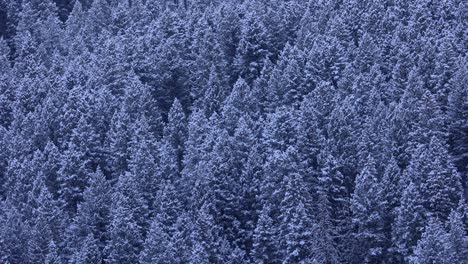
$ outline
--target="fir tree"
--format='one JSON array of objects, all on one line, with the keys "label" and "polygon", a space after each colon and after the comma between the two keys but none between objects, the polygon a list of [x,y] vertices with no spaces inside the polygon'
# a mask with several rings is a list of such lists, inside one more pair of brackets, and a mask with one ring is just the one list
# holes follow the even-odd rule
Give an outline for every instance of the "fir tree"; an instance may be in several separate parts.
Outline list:
[{"label": "fir tree", "polygon": [[253,11],[247,13],[245,18],[242,21],[241,31],[239,39],[239,44],[235,60],[236,69],[241,77],[246,80],[249,85],[258,77],[265,61],[270,55],[269,49],[270,41],[268,33],[264,22],[256,17]]},{"label": "fir tree", "polygon": [[[74,254],[72,259],[79,258],[93,258],[101,255],[105,245],[108,239],[107,234],[107,229],[110,223],[110,218],[111,186],[103,174],[99,167],[90,177],[89,185],[85,190],[83,194],[83,200],[78,206],[77,214],[73,220],[72,224],[67,228],[67,247],[75,250],[68,254]],[[92,254],[89,256],[86,254]]]},{"label": "fir tree", "polygon": [[58,250],[56,245],[55,245],[54,241],[51,241],[49,244],[48,248],[48,252],[45,259],[44,263],[51,264],[56,264],[61,263],[60,260],[60,258],[58,254]]},{"label": "fir tree", "polygon": [[253,241],[253,249],[251,254],[254,261],[260,263],[273,263],[278,261],[277,257],[277,253],[278,247],[276,239],[278,230],[276,228],[273,221],[269,215],[270,211],[269,204],[264,204],[264,207],[260,213],[254,232]]},{"label": "fir tree", "polygon": [[[466,184],[468,175],[466,166],[468,157],[466,155],[468,147],[463,139],[468,132],[468,129],[466,123],[462,121],[467,119],[468,110],[465,103],[468,96],[466,89],[463,89],[463,83],[466,83],[466,67],[460,67],[451,80],[449,84],[453,87],[448,96],[447,115],[450,121],[449,130],[449,148],[453,158],[453,162],[461,175],[463,187],[464,187],[466,191],[467,186]],[[459,63],[463,63],[462,59]]]},{"label": "fir tree", "polygon": [[[282,184],[281,192],[283,192],[283,198],[280,204],[281,211],[280,216],[279,231],[280,249],[281,258],[283,263],[303,263],[310,255],[310,243],[313,238],[312,229],[312,216],[310,211],[310,206],[311,202],[310,197],[302,176],[296,173],[294,168],[288,168],[292,171],[285,174]],[[297,155],[296,150],[289,147],[284,155],[287,155],[289,160],[288,164],[291,166],[297,165],[294,162],[295,155]]]},{"label": "fir tree", "polygon": [[62,229],[67,219],[63,217],[64,213],[60,208],[58,202],[53,199],[45,184],[45,176],[40,173],[35,180],[32,188],[29,194],[29,204],[32,208],[32,218],[30,223],[31,227],[30,232],[31,237],[28,242],[28,254],[31,262],[59,263],[60,261],[57,250],[53,241],[62,242],[59,233]]},{"label": "fir tree", "polygon": [[225,127],[230,134],[233,134],[240,117],[245,113],[248,112],[246,104],[250,103],[247,100],[250,89],[247,83],[243,79],[239,79],[235,84],[230,94],[226,99],[222,107],[222,115],[224,122]]},{"label": "fir tree", "polygon": [[363,252],[361,256],[363,262],[372,262],[382,258],[385,240],[383,221],[383,211],[384,197],[382,197],[382,187],[377,178],[378,176],[374,159],[370,155],[367,159],[367,164],[356,178],[355,189],[352,198],[351,205],[353,213],[353,222],[356,226],[355,236],[357,241],[360,245],[360,247]]},{"label": "fir tree", "polygon": [[86,188],[89,175],[91,171],[90,164],[90,160],[86,157],[84,152],[73,142],[70,141],[68,145],[68,149],[63,153],[61,159],[58,180],[60,185],[59,196],[67,211],[72,214],[76,214],[77,204],[83,200],[82,199],[83,190]]},{"label": "fir tree", "polygon": [[144,227],[148,217],[147,212],[147,208],[144,201],[141,196],[140,190],[140,186],[132,173],[128,172],[120,176],[116,187],[116,191],[112,194],[111,219],[107,234],[109,240],[105,248],[106,261],[110,263],[130,263],[137,262],[144,243]]},{"label": "fir tree", "polygon": [[453,259],[446,259],[454,263],[460,262],[461,264],[468,255],[468,248],[466,240],[467,240],[466,235],[466,228],[463,222],[465,212],[463,208],[464,201],[461,199],[460,204],[456,210],[452,210],[449,216],[448,223],[447,223],[449,230],[448,238],[450,254],[453,254]]},{"label": "fir tree", "polygon": [[30,238],[29,225],[24,220],[21,213],[19,211],[15,206],[8,201],[3,201],[0,205],[1,214],[0,223],[0,230],[2,238],[2,242],[0,243],[1,261],[7,263],[24,263],[29,262],[28,247],[28,243]]},{"label": "fir tree", "polygon": [[187,120],[184,111],[180,102],[176,99],[173,104],[168,116],[168,122],[164,129],[163,136],[160,146],[160,167],[159,165],[161,179],[173,181],[179,180],[183,167],[183,160],[184,146],[187,135]]},{"label": "fir tree", "polygon": [[335,238],[338,234],[332,222],[331,205],[326,193],[321,193],[318,195],[317,206],[317,212],[314,216],[315,221],[312,230],[314,237],[311,243],[311,254],[310,259],[319,263],[340,263],[340,252],[338,252],[337,246],[335,242]]},{"label": "fir tree", "polygon": [[[154,218],[152,222],[146,239],[144,244],[144,248],[139,257],[140,263],[173,263],[173,261],[176,256],[177,252],[174,251],[175,246],[171,240],[171,235],[167,233],[162,223],[160,223],[158,218]],[[182,252],[178,252],[179,254]]]},{"label": "fir tree", "polygon": [[94,238],[92,234],[90,234],[82,241],[81,246],[73,255],[70,261],[72,263],[101,263],[102,261],[102,251],[103,250],[99,249],[98,243],[100,243],[95,239]]},{"label": "fir tree", "polygon": [[430,219],[428,224],[426,226],[425,230],[414,251],[414,255],[410,259],[410,263],[452,263],[451,261],[454,257],[454,252],[448,248],[449,238],[447,233],[444,229],[442,225],[438,220],[434,219]]},{"label": "fir tree", "polygon": [[383,253],[386,258],[390,258],[394,256],[391,249],[392,225],[395,222],[397,214],[397,209],[400,205],[401,197],[405,186],[402,185],[403,180],[401,179],[402,175],[401,171],[395,159],[392,157],[390,161],[387,163],[381,183],[382,190],[381,195],[384,200],[384,204],[381,209],[383,210],[383,230],[385,237],[386,243],[385,248]]},{"label": "fir tree", "polygon": [[293,105],[297,104],[307,92],[302,90],[303,86],[302,87],[303,80],[304,56],[301,51],[294,46],[287,44],[284,48],[282,52],[275,68],[272,72],[269,84],[269,86],[272,91],[273,99],[275,103],[282,106]]},{"label": "fir tree", "polygon": [[107,159],[106,163],[107,167],[106,169],[112,173],[113,178],[117,178],[128,169],[128,162],[129,156],[127,152],[130,139],[130,134],[129,130],[130,122],[128,114],[122,107],[119,111],[116,111],[112,117],[110,130],[107,132],[106,143],[105,142],[106,147],[111,153],[107,155]]},{"label": "fir tree", "polygon": [[230,247],[228,243],[224,237],[220,226],[216,225],[213,217],[211,213],[208,204],[203,204],[195,216],[194,223],[194,230],[191,235],[192,247],[202,247],[206,253],[209,263],[226,262],[231,253]]},{"label": "fir tree", "polygon": [[408,182],[402,194],[401,200],[401,204],[396,211],[397,215],[394,223],[392,227],[392,240],[395,246],[395,250],[400,254],[400,261],[403,261],[402,257],[404,258],[411,255],[414,247],[419,239],[420,239],[423,228],[421,225],[426,222],[426,218],[419,191],[413,182]]},{"label": "fir tree", "polygon": [[129,158],[128,165],[129,169],[134,175],[138,175],[138,182],[141,186],[142,195],[149,208],[150,213],[153,210],[155,197],[154,198],[160,179],[157,178],[158,164],[158,153],[155,152],[158,150],[158,143],[145,117],[143,116],[137,120],[132,126],[133,134],[129,144],[130,160]]},{"label": "fir tree", "polygon": [[12,116],[13,91],[9,87],[9,83],[11,76],[11,67],[9,58],[10,54],[10,49],[5,41],[2,37],[0,40],[0,70],[3,74],[0,74],[0,80],[2,84],[0,86],[0,125],[7,128],[10,124]]}]

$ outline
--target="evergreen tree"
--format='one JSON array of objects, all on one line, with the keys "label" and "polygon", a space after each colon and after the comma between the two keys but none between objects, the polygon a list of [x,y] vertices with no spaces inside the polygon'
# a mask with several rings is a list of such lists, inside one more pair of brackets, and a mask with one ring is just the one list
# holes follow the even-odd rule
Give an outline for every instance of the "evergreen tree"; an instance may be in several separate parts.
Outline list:
[{"label": "evergreen tree", "polygon": [[159,35],[157,38],[160,42],[156,47],[154,53],[158,57],[152,57],[153,61],[148,62],[154,64],[154,67],[157,72],[151,74],[155,74],[154,78],[154,95],[157,99],[161,110],[163,114],[167,114],[172,105],[175,98],[179,100],[181,104],[184,108],[188,108],[191,101],[190,94],[190,87],[188,65],[188,61],[186,57],[189,53],[189,43],[187,34],[179,16],[177,12],[164,12],[157,21],[156,29],[160,30]]},{"label": "evergreen tree", "polygon": [[168,116],[168,122],[164,129],[163,136],[160,146],[160,175],[161,179],[166,179],[172,181],[178,181],[183,168],[183,160],[184,146],[187,135],[187,120],[184,111],[180,102],[176,99],[173,104]]},{"label": "evergreen tree", "polygon": [[285,173],[280,192],[283,192],[283,198],[280,204],[281,212],[279,217],[280,221],[279,225],[280,255],[283,263],[304,263],[310,255],[310,244],[314,236],[312,233],[312,215],[310,211],[311,202],[308,191],[305,187],[304,179],[296,171],[292,166],[296,165],[294,162],[295,155],[297,155],[296,150],[289,147],[284,155],[287,155],[291,172]]},{"label": "evergreen tree", "polygon": [[92,234],[89,234],[82,242],[80,248],[75,252],[70,261],[72,263],[101,263],[102,261],[101,249],[99,249],[98,244],[99,242],[95,239],[94,238]]},{"label": "evergreen tree", "polygon": [[[211,21],[212,19],[210,15],[204,13],[198,20],[194,26],[193,33],[195,36],[191,45],[191,50],[193,58],[191,73],[191,79],[192,86],[191,93],[195,106],[201,107],[206,99],[216,100],[218,96],[221,96],[227,92],[226,90],[227,84],[224,85],[224,76],[230,73],[228,72],[223,72],[226,65],[220,49],[220,46],[217,39],[215,38],[216,34],[214,26]],[[213,98],[205,98],[208,91]],[[219,101],[212,103],[220,103]]]},{"label": "evergreen tree", "polygon": [[[240,37],[239,38],[239,44],[236,55],[235,60],[236,69],[239,73],[240,77],[244,79],[250,85],[259,75],[265,61],[270,55],[269,49],[270,45],[270,40],[264,21],[258,18],[258,14],[254,11],[250,10],[242,20]],[[261,12],[261,10],[257,10],[256,11]]]},{"label": "evergreen tree", "polygon": [[318,221],[326,221],[328,217],[331,224],[330,229],[325,229],[328,238],[333,240],[331,247],[339,252],[338,256],[334,256],[340,259],[346,259],[350,257],[354,241],[351,235],[352,227],[351,203],[344,176],[340,171],[340,164],[336,158],[325,147],[319,155],[319,163],[320,173],[318,179],[317,190],[318,196],[320,202],[317,211],[321,211],[324,216],[323,218],[318,217]]},{"label": "evergreen tree", "polygon": [[[466,155],[468,147],[463,139],[468,132],[467,123],[462,121],[467,119],[468,110],[465,103],[467,99],[468,94],[464,88],[463,83],[466,83],[466,67],[460,67],[455,76],[451,79],[450,83],[452,87],[448,96],[448,104],[447,115],[450,121],[449,130],[449,148],[453,158],[453,163],[457,168],[462,178],[462,182],[465,192],[465,197],[466,195],[467,186],[466,184],[468,175],[466,165],[468,164]],[[459,63],[463,63],[463,59]]]},{"label": "evergreen tree", "polygon": [[209,77],[208,78],[207,83],[204,87],[202,97],[198,102],[194,102],[194,105],[201,109],[205,109],[206,114],[210,115],[214,112],[219,112],[223,101],[227,96],[227,92],[226,85],[222,83],[222,81],[219,76],[214,65],[212,65],[210,69]]},{"label": "evergreen tree", "polygon": [[251,254],[254,261],[260,263],[271,263],[278,262],[277,255],[277,251],[278,247],[276,239],[277,237],[277,230],[274,224],[274,222],[269,215],[270,211],[270,204],[264,204],[264,208],[262,210],[259,214],[258,220],[254,231],[253,244],[253,249]]},{"label": "evergreen tree", "polygon": [[456,207],[461,197],[461,185],[459,175],[449,160],[447,160],[448,154],[446,145],[437,137],[433,137],[428,145],[420,145],[413,155],[413,160],[405,172],[406,179],[411,179],[418,187],[418,192],[424,202],[426,212],[441,219],[446,219],[452,209]]},{"label": "evergreen tree", "polygon": [[48,251],[44,263],[51,264],[56,264],[61,263],[60,260],[60,258],[58,254],[57,247],[54,242],[55,241],[51,241],[49,244]]},{"label": "evergreen tree", "polygon": [[56,246],[50,243],[55,243],[52,241],[62,242],[60,234],[63,229],[67,219],[64,217],[64,213],[60,208],[58,202],[53,199],[45,184],[45,176],[40,173],[34,181],[33,187],[28,195],[29,197],[29,204],[33,209],[32,214],[30,234],[31,237],[28,242],[28,249],[29,261],[33,262],[58,263],[60,262]]},{"label": "evergreen tree", "polygon": [[151,130],[146,118],[143,116],[132,125],[133,134],[129,146],[130,158],[128,162],[129,171],[133,174],[137,176],[139,185],[141,185],[141,193],[151,213],[154,208],[154,202],[155,198],[154,196],[161,179],[157,178],[158,164],[158,153],[155,152],[158,150],[158,143]]},{"label": "evergreen tree", "polygon": [[[334,108],[329,117],[329,122],[327,125],[327,131],[328,139],[327,144],[331,152],[340,162],[340,170],[347,182],[345,183],[349,192],[353,182],[348,182],[354,180],[359,170],[359,138],[360,136],[358,131],[362,131],[362,126],[359,118],[357,106],[354,103],[354,96],[350,95],[345,98],[342,98],[342,102]],[[339,93],[336,97],[335,101],[339,100],[340,96]]]},{"label": "evergreen tree", "polygon": [[335,242],[335,238],[338,234],[332,222],[331,205],[326,193],[320,193],[318,197],[317,204],[317,212],[314,216],[315,221],[312,230],[314,237],[311,243],[311,254],[310,259],[318,263],[340,263],[340,253],[339,253]]},{"label": "evergreen tree", "polygon": [[[195,110],[190,116],[187,129],[188,131],[187,139],[185,143],[185,149],[183,163],[183,169],[179,188],[182,190],[182,198],[185,202],[186,205],[189,209],[198,199],[194,192],[195,186],[200,184],[200,182],[205,175],[203,174],[204,164],[208,159],[209,151],[208,136],[209,130],[207,118],[201,110]],[[211,130],[215,130],[215,127],[211,127]]]},{"label": "evergreen tree", "polygon": [[272,103],[274,98],[272,95],[272,91],[268,87],[269,80],[271,76],[274,66],[270,59],[267,59],[264,65],[260,75],[257,79],[253,82],[251,91],[249,96],[252,98],[256,98],[256,104],[252,105],[251,108],[252,112],[257,116],[262,116],[269,112],[273,112],[276,106]]},{"label": "evergreen tree", "polygon": [[297,137],[297,141],[296,145],[298,153],[299,165],[298,171],[302,176],[309,187],[311,196],[314,201],[318,201],[318,180],[320,176],[319,158],[321,150],[324,147],[325,141],[323,130],[320,126],[319,121],[314,104],[314,98],[310,94],[305,97],[300,106],[300,110],[296,113],[297,117],[295,126]]},{"label": "evergreen tree", "polygon": [[[44,177],[43,170],[44,157],[41,151],[37,150],[32,155],[26,156],[24,160],[12,159],[7,168],[7,182],[5,183],[6,197],[9,202],[13,206],[27,219],[31,217],[34,209],[34,204],[29,203],[37,196],[30,195],[35,185],[36,178],[38,186],[37,188],[42,187],[38,178]],[[35,194],[37,195],[37,189]]]},{"label": "evergreen tree", "polygon": [[392,157],[390,161],[387,163],[381,183],[382,188],[381,197],[384,201],[384,205],[382,206],[383,214],[383,229],[385,237],[386,243],[383,254],[384,254],[385,258],[392,258],[394,254],[393,255],[391,247],[392,229],[392,224],[395,222],[397,214],[397,210],[400,205],[401,197],[405,186],[399,183],[405,182],[401,178],[402,174],[396,160]]},{"label": "evergreen tree", "polygon": [[375,162],[372,156],[367,157],[367,164],[356,178],[355,189],[352,198],[351,205],[353,213],[353,222],[356,226],[355,237],[360,246],[361,256],[363,262],[372,262],[382,258],[384,248],[383,247],[385,242],[383,214],[382,210],[384,202],[384,197],[382,197],[382,187],[377,178],[378,176]]},{"label": "evergreen tree", "polygon": [[236,156],[234,150],[234,144],[228,134],[225,130],[221,130],[217,136],[215,145],[210,156],[210,160],[208,164],[208,191],[205,192],[203,199],[209,208],[213,218],[214,223],[222,230],[223,236],[228,242],[233,244],[237,242],[240,229],[241,206],[242,200],[237,197],[241,191],[241,187],[240,178],[242,170],[241,163],[247,157]]},{"label": "evergreen tree", "polygon": [[453,254],[453,259],[446,259],[449,261],[455,263],[462,263],[464,259],[468,256],[468,250],[466,232],[466,228],[463,222],[465,212],[463,208],[464,201],[462,199],[459,206],[456,210],[453,210],[449,216],[448,223],[447,223],[449,230],[448,238],[450,254]]},{"label": "evergreen tree", "polygon": [[222,107],[222,115],[224,123],[226,130],[231,134],[233,134],[240,117],[245,113],[248,112],[248,96],[250,88],[246,82],[241,78],[235,83],[233,88],[230,94],[226,99]]},{"label": "evergreen tree", "polygon": [[304,75],[303,76],[304,60],[304,54],[294,46],[287,44],[284,48],[282,52],[275,68],[272,72],[269,84],[269,86],[272,91],[272,96],[274,96],[274,102],[278,105],[284,106],[296,104],[302,100],[302,97],[309,91],[303,91],[303,84],[302,86]]},{"label": "evergreen tree", "polygon": [[[230,86],[236,82],[238,78],[237,74],[232,74],[238,71],[236,63],[237,52],[239,48],[239,44],[241,36],[242,26],[241,12],[241,7],[230,2],[222,1],[219,7],[215,8],[213,12],[216,14],[216,38],[218,43],[219,43],[223,58],[226,63],[226,67],[225,72],[229,75],[228,83]],[[209,12],[213,9],[206,9]]]},{"label": "evergreen tree", "polygon": [[400,257],[399,261],[403,261],[403,258],[410,256],[415,245],[420,238],[423,228],[421,224],[425,223],[426,219],[422,200],[419,192],[416,186],[413,182],[408,182],[402,194],[401,203],[397,210],[397,215],[394,223],[392,227],[393,228],[392,233],[393,233],[392,240],[395,246],[395,251],[399,253]]},{"label": "evergreen tree", "polygon": [[91,174],[89,184],[83,193],[83,200],[78,206],[77,213],[67,231],[67,248],[75,250],[68,252],[73,255],[72,259],[77,262],[79,258],[100,258],[105,245],[108,239],[107,234],[107,229],[110,223],[110,205],[111,199],[110,195],[111,187],[99,167],[97,171]]},{"label": "evergreen tree", "polygon": [[0,163],[0,182],[1,180],[0,189],[0,198],[4,199],[6,195],[5,184],[6,186],[6,178],[7,158],[7,148],[5,143],[4,145],[6,130],[4,127],[0,126],[0,147],[0,158],[4,161]]},{"label": "evergreen tree", "polygon": [[1,214],[0,223],[0,230],[2,238],[0,245],[1,261],[7,263],[25,263],[29,261],[28,248],[28,243],[30,238],[29,225],[26,223],[18,209],[8,201],[3,201],[0,205]]},{"label": "evergreen tree", "polygon": [[215,263],[219,262],[228,263],[228,258],[231,254],[231,250],[228,243],[225,239],[222,232],[221,228],[217,225],[215,223],[208,204],[203,204],[197,213],[195,217],[194,224],[194,230],[191,236],[192,244],[192,248],[197,247],[202,248],[207,253],[204,253],[208,256],[207,263]]},{"label": "evergreen tree", "polygon": [[[204,126],[203,125],[197,128],[205,130],[202,134],[195,130],[189,130],[196,133],[193,135],[189,135],[189,139],[187,147],[187,151],[192,149],[194,145],[200,150],[199,155],[197,152],[193,157],[188,151],[186,156],[187,160],[195,158],[198,162],[193,170],[190,170],[192,166],[184,167],[184,177],[181,182],[181,186],[184,191],[188,189],[193,193],[187,198],[190,198],[189,204],[189,208],[193,210],[198,210],[204,203],[207,196],[207,190],[211,189],[210,185],[212,180],[211,173],[211,159],[214,147],[216,146],[220,134],[223,130],[221,129],[220,118],[217,114],[213,114]],[[201,140],[200,144],[194,143],[194,138]],[[186,182],[186,177],[193,178]],[[200,138],[196,136],[200,134]],[[193,182],[193,186],[189,184]],[[187,183],[186,187],[183,186]]]},{"label": "evergreen tree", "polygon": [[177,234],[176,226],[178,218],[182,213],[183,208],[180,200],[178,196],[178,191],[173,184],[169,181],[164,181],[160,183],[160,188],[156,195],[155,204],[156,205],[155,212],[155,218],[153,222],[157,220],[160,229],[162,230],[171,238]]},{"label": "evergreen tree", "polygon": [[252,119],[240,117],[234,136],[231,140],[233,145],[232,154],[232,159],[236,161],[234,165],[236,168],[234,177],[239,179],[239,191],[238,196],[241,201],[239,205],[237,219],[238,230],[236,231],[235,248],[239,254],[249,254],[252,248],[253,238],[254,224],[257,218],[257,214],[256,210],[257,206],[256,199],[257,190],[261,172],[261,163],[262,159],[259,146],[255,144],[255,129]]},{"label": "evergreen tree", "polygon": [[45,160],[43,169],[46,176],[45,183],[48,188],[55,199],[58,198],[58,193],[60,188],[58,180],[58,173],[60,169],[60,154],[58,149],[55,144],[49,141],[45,147],[43,152]]},{"label": "evergreen tree", "polygon": [[414,251],[414,255],[410,259],[410,263],[454,263],[449,260],[453,260],[454,256],[454,252],[448,248],[449,238],[448,234],[444,229],[442,225],[438,220],[434,219],[430,219],[428,224],[425,229],[425,230]]},{"label": "evergreen tree", "polygon": [[206,264],[211,263],[208,261],[208,257],[209,257],[206,251],[201,245],[197,243],[197,244],[194,245],[192,250],[191,252],[191,256],[189,262],[191,264],[199,263],[202,264]]},{"label": "evergreen tree", "polygon": [[87,185],[89,176],[91,171],[90,164],[90,160],[86,157],[84,152],[73,142],[69,141],[68,148],[62,155],[61,160],[61,166],[58,175],[58,179],[60,186],[59,195],[61,200],[65,207],[66,211],[72,214],[76,214],[77,204],[82,201],[83,192]]},{"label": "evergreen tree", "polygon": [[2,84],[0,86],[0,125],[7,128],[10,124],[12,116],[13,91],[9,88],[9,84],[11,76],[11,67],[9,58],[10,54],[10,49],[5,41],[2,37],[0,40],[0,72],[2,72],[0,75],[0,80]]},{"label": "evergreen tree", "polygon": [[108,2],[104,0],[93,0],[91,6],[89,7],[88,14],[86,17],[86,23],[84,29],[86,33],[86,43],[89,47],[93,47],[92,42],[97,40],[100,33],[107,29],[110,24],[111,12]]},{"label": "evergreen tree", "polygon": [[109,240],[105,248],[106,261],[110,263],[132,263],[137,262],[144,243],[144,226],[148,218],[146,205],[143,199],[139,188],[140,186],[132,173],[128,172],[120,176],[115,190],[112,196],[112,204],[110,213],[111,219],[107,234]]},{"label": "evergreen tree", "polygon": [[128,163],[129,155],[128,150],[130,138],[131,137],[129,129],[130,129],[130,119],[128,115],[122,106],[118,111],[115,112],[111,120],[110,129],[107,133],[105,145],[110,153],[107,155],[106,168],[107,171],[111,172],[112,177],[116,179],[125,172],[128,168]]},{"label": "evergreen tree", "polygon": [[[15,68],[20,75],[28,75],[32,73],[37,73],[41,71],[46,74],[45,70],[51,68],[56,61],[53,60],[56,49],[60,48],[61,40],[60,36],[62,33],[56,7],[52,0],[40,1],[32,0],[30,1],[24,1],[19,16],[19,21],[16,28],[15,45],[17,52],[16,63]],[[30,65],[35,65],[36,67],[31,68]],[[28,65],[30,63],[34,64]]]},{"label": "evergreen tree", "polygon": [[144,244],[144,248],[139,257],[140,263],[172,263],[175,258],[177,253],[182,253],[174,251],[175,246],[171,240],[171,236],[163,227],[158,218],[154,218],[152,222],[146,239]]}]

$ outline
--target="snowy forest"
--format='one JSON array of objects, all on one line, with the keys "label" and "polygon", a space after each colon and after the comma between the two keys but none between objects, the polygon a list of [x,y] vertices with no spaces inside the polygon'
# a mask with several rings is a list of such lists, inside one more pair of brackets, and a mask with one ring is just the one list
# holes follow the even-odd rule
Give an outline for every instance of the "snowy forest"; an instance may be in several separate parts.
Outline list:
[{"label": "snowy forest", "polygon": [[0,263],[192,264],[295,263],[309,264],[368,263],[463,264],[468,261],[468,181],[468,2],[464,0],[51,0],[0,0]]}]

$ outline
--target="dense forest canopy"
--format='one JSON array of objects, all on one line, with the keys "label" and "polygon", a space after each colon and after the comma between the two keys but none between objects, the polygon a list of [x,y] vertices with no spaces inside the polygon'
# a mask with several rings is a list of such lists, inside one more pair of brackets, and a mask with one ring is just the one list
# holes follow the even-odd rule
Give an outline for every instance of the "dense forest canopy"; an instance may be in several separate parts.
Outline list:
[{"label": "dense forest canopy", "polygon": [[468,258],[467,216],[468,172],[468,72],[467,65],[468,1],[458,0],[307,0],[0,0],[0,263],[331,263],[465,263]]}]

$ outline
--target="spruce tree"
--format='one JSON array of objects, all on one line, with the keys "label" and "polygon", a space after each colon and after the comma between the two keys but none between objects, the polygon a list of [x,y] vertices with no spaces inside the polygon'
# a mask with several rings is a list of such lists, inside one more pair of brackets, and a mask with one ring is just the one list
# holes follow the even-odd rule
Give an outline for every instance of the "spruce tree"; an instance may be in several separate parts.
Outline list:
[{"label": "spruce tree", "polygon": [[60,235],[67,220],[66,216],[59,206],[58,202],[54,200],[45,183],[45,176],[40,172],[34,182],[33,187],[29,193],[29,205],[33,208],[32,217],[30,220],[30,235],[31,237],[28,242],[28,255],[31,262],[46,262],[50,260],[53,263],[59,263],[60,261],[57,250],[54,244],[52,248],[50,243],[53,241],[62,242]]},{"label": "spruce tree", "polygon": [[382,258],[384,248],[383,247],[385,242],[383,214],[384,197],[382,197],[382,187],[377,178],[378,176],[375,162],[372,156],[368,156],[366,165],[356,178],[355,188],[352,197],[351,206],[353,213],[353,222],[356,226],[355,237],[360,246],[361,256],[360,256],[363,262],[369,262],[376,261]]},{"label": "spruce tree", "polygon": [[467,151],[466,26],[467,0],[438,1],[278,0],[231,1],[211,0],[0,0],[0,263],[430,263],[462,263],[467,259],[466,238]]},{"label": "spruce tree", "polygon": [[82,242],[80,247],[74,253],[69,262],[72,263],[76,264],[81,263],[100,263],[103,261],[102,256],[102,249],[100,249],[98,245],[100,243],[93,236],[92,234],[89,234]]},{"label": "spruce tree", "polygon": [[311,242],[311,256],[308,258],[319,263],[340,263],[340,253],[334,240],[336,236],[338,236],[337,230],[335,228],[332,221],[331,204],[328,197],[326,193],[318,193],[317,204],[317,211],[314,217],[314,221],[312,231],[314,236]]},{"label": "spruce tree", "polygon": [[171,236],[165,229],[162,224],[156,216],[152,222],[146,239],[144,244],[144,248],[139,257],[139,263],[172,263],[176,256],[176,254],[180,254],[181,252],[174,252],[175,245],[172,243]]},{"label": "spruce tree", "polygon": [[258,77],[265,61],[270,55],[269,46],[270,48],[270,39],[264,22],[257,17],[255,12],[250,11],[246,15],[246,17],[242,20],[239,44],[236,55],[235,60],[236,69],[241,77],[246,80],[249,85]]},{"label": "spruce tree", "polygon": [[107,230],[108,242],[105,248],[105,259],[110,263],[133,263],[138,261],[139,255],[143,247],[144,239],[144,229],[148,216],[147,207],[142,197],[141,190],[135,175],[129,172],[127,172],[120,177],[112,197],[112,204],[110,213],[111,217],[110,225]]},{"label": "spruce tree", "polygon": [[159,178],[166,180],[173,182],[180,180],[180,176],[183,169],[183,162],[184,146],[187,135],[187,119],[181,104],[176,98],[168,115],[168,122],[164,128],[163,135],[160,146],[160,155]]},{"label": "spruce tree", "polygon": [[[110,222],[111,185],[106,179],[101,169],[99,167],[95,172],[91,174],[88,186],[83,193],[83,201],[78,206],[77,213],[72,223],[67,230],[67,248],[70,250],[69,255],[73,254],[72,259],[79,258],[93,258],[98,256],[102,256],[103,249],[108,240],[107,232]],[[92,254],[89,256],[86,254]]]},{"label": "spruce tree", "polygon": [[252,258],[255,262],[262,263],[271,263],[278,262],[277,254],[278,246],[278,241],[276,240],[278,231],[273,221],[269,215],[270,211],[270,204],[263,204],[264,208],[260,211],[254,232],[253,241],[253,249],[251,253]]},{"label": "spruce tree", "polygon": [[298,174],[293,166],[298,166],[294,159],[297,159],[297,150],[290,146],[283,155],[287,156],[289,166],[291,166],[284,176],[280,191],[283,197],[280,204],[281,212],[279,216],[279,238],[281,259],[283,263],[303,263],[310,255],[310,244],[313,238],[312,227],[311,199],[302,176]]},{"label": "spruce tree", "polygon": [[1,202],[0,207],[1,218],[0,219],[0,233],[2,237],[2,242],[0,243],[1,261],[7,263],[25,263],[30,261],[29,259],[28,250],[30,235],[29,231],[30,227],[23,218],[24,218],[17,208],[7,200]]},{"label": "spruce tree", "polygon": [[307,92],[302,90],[303,86],[302,85],[304,77],[303,71],[304,65],[304,54],[299,49],[294,46],[287,44],[284,48],[282,52],[275,68],[271,73],[271,77],[269,82],[269,86],[272,91],[274,98],[272,98],[277,105],[285,106],[290,105],[295,105],[299,103]]},{"label": "spruce tree", "polygon": [[414,247],[419,239],[420,239],[423,228],[421,225],[426,222],[426,217],[423,205],[419,191],[413,182],[408,182],[402,194],[401,203],[396,212],[397,215],[394,223],[392,227],[392,240],[395,246],[395,251],[400,254],[399,257],[399,262],[411,255]]},{"label": "spruce tree", "polygon": [[385,258],[392,258],[394,254],[393,255],[391,247],[392,231],[392,224],[395,222],[397,214],[397,208],[399,207],[403,190],[405,186],[403,186],[402,174],[401,170],[398,166],[397,161],[392,157],[388,162],[385,169],[382,179],[381,184],[382,190],[381,194],[384,201],[382,208],[383,212],[383,230],[385,237],[385,246],[383,254],[384,254]]},{"label": "spruce tree", "polygon": [[[457,168],[461,176],[463,187],[467,189],[467,182],[468,176],[466,164],[468,159],[466,155],[468,147],[465,141],[463,140],[468,132],[467,123],[462,121],[467,119],[468,110],[465,102],[468,98],[468,94],[464,88],[463,83],[466,83],[466,75],[467,67],[460,67],[450,82],[451,88],[448,96],[447,111],[447,116],[450,121],[449,128],[449,139],[448,141],[450,153],[452,154],[454,164]],[[459,64],[463,64],[465,60],[461,59]]]},{"label": "spruce tree", "polygon": [[110,128],[107,132],[105,145],[106,149],[110,152],[106,157],[106,166],[105,170],[111,172],[112,178],[116,179],[128,169],[128,162],[129,156],[128,149],[128,145],[131,137],[129,129],[130,129],[130,119],[128,114],[122,106],[120,109],[113,114],[110,124]]},{"label": "spruce tree", "polygon": [[231,92],[224,102],[222,108],[222,115],[224,123],[225,128],[231,135],[233,134],[240,117],[245,113],[248,112],[248,96],[250,89],[249,85],[245,81],[244,79],[240,78],[234,85]]},{"label": "spruce tree", "polygon": [[441,222],[436,219],[430,219],[428,223],[425,228],[425,230],[414,251],[414,256],[410,257],[410,263],[457,263],[452,261],[454,257],[454,253],[449,247],[449,237],[447,233],[444,229]]},{"label": "spruce tree", "polygon": [[71,214],[75,214],[77,209],[77,204],[82,201],[83,192],[87,185],[89,176],[91,171],[89,158],[86,157],[84,152],[73,142],[68,142],[68,149],[62,154],[58,176],[58,181],[60,185],[59,195],[62,203],[63,203],[67,212]]},{"label": "spruce tree", "polygon": [[56,264],[61,263],[60,256],[59,258],[57,246],[55,245],[54,241],[51,241],[49,244],[48,248],[48,252],[45,259],[44,263],[49,264]]},{"label": "spruce tree", "polygon": [[158,177],[158,155],[157,151],[159,145],[144,115],[132,125],[133,134],[129,143],[129,153],[130,158],[128,161],[128,167],[132,174],[137,175],[138,182],[141,186],[141,191],[150,212],[154,210],[155,193],[161,180]]},{"label": "spruce tree", "polygon": [[11,77],[11,66],[9,58],[10,54],[10,49],[8,46],[6,41],[2,38],[0,40],[0,72],[2,72],[0,75],[0,80],[2,84],[0,86],[0,125],[7,128],[10,124],[12,116],[13,91],[9,88],[9,84]]}]

